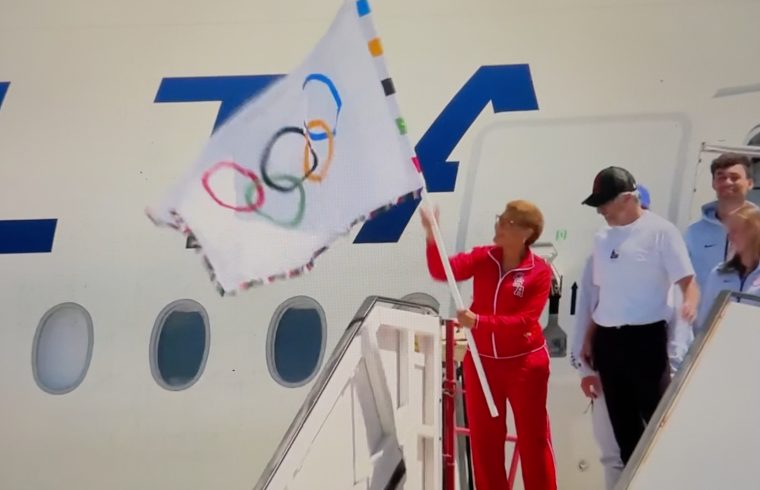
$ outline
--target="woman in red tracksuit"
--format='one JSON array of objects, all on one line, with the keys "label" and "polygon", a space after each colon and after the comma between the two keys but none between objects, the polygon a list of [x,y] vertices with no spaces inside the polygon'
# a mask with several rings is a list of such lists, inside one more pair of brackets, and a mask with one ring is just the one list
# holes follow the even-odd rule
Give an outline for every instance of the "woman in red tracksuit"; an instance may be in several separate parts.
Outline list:
[{"label": "woman in red tracksuit", "polygon": [[[550,368],[549,357],[539,318],[547,302],[551,284],[551,270],[544,260],[533,254],[529,247],[537,240],[543,230],[543,216],[539,209],[529,201],[508,202],[504,213],[496,218],[494,245],[477,247],[469,252],[455,255],[449,259],[456,281],[473,278],[473,301],[470,309],[458,312],[459,324],[471,329],[499,415],[491,417],[469,350],[465,356],[463,367],[467,387],[465,398],[470,429],[476,490],[503,490],[508,487],[505,467],[506,401],[510,402],[514,415],[525,490],[556,490],[555,466],[546,404]],[[441,259],[433,238],[430,215],[423,209],[422,220],[427,233],[427,261],[430,274],[436,280],[445,281],[446,277]]]}]

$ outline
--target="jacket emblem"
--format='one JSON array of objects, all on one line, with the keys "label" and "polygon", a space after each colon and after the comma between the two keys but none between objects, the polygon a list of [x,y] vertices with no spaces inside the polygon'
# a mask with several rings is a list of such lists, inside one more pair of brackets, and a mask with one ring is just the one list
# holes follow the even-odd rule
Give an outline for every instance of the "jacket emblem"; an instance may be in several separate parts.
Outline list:
[{"label": "jacket emblem", "polygon": [[524,291],[524,275],[521,273],[517,273],[514,277],[512,285],[513,287],[513,295],[519,297],[523,297]]}]

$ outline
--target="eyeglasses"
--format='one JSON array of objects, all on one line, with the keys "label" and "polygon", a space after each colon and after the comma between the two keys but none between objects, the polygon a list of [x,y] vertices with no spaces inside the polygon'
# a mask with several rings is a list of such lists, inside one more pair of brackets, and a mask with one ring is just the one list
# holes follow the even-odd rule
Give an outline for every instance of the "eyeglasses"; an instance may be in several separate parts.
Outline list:
[{"label": "eyeglasses", "polygon": [[502,215],[495,215],[495,221],[494,226],[496,227],[505,226],[507,225],[511,227],[512,226],[519,226],[519,222],[518,224],[515,220],[508,219]]}]

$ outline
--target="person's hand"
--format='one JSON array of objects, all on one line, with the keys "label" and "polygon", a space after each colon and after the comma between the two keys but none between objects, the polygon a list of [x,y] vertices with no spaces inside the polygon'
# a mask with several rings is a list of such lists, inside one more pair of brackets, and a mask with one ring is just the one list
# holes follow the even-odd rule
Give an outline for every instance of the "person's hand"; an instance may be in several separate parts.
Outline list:
[{"label": "person's hand", "polygon": [[433,220],[438,223],[439,214],[439,210],[437,206],[434,210],[432,214],[428,207],[423,205],[420,211],[422,223],[423,227],[426,232],[427,238],[430,242],[434,239],[433,230],[432,232]]},{"label": "person's hand", "polygon": [[462,310],[458,311],[457,315],[457,319],[460,325],[467,328],[472,328],[475,324],[477,316],[473,312],[469,310]]},{"label": "person's hand", "polygon": [[602,391],[601,381],[597,375],[591,375],[581,378],[581,388],[585,396],[589,398],[594,399],[598,398]]},{"label": "person's hand", "polygon": [[689,302],[684,302],[681,307],[681,315],[684,320],[691,324],[695,321],[697,313],[696,306]]}]

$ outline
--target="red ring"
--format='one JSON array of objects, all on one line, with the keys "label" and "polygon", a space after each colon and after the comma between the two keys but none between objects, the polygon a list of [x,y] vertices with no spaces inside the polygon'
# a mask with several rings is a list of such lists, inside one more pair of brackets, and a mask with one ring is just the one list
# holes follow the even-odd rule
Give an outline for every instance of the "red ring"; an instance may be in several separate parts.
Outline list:
[{"label": "red ring", "polygon": [[[204,173],[202,177],[202,183],[205,190],[216,203],[225,208],[240,212],[253,212],[260,208],[264,203],[265,199],[264,190],[259,177],[252,171],[232,161],[220,161]],[[209,179],[214,173],[223,168],[231,168],[251,179],[256,188],[257,194],[257,200],[252,204],[244,206],[236,206],[228,204],[219,199],[212,190],[209,184]]]}]

